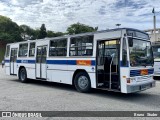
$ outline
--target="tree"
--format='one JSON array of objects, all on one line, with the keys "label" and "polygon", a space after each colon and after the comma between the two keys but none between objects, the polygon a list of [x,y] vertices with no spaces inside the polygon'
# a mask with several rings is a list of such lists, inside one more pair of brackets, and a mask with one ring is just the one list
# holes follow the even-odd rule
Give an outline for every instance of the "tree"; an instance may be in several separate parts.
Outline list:
[{"label": "tree", "polygon": [[56,37],[56,34],[52,31],[48,30],[47,33],[47,37]]},{"label": "tree", "polygon": [[31,39],[35,40],[33,39],[38,39],[40,31],[40,29],[36,29],[35,31],[34,29],[33,38]]},{"label": "tree", "polygon": [[26,25],[20,25],[21,36],[24,40],[33,39],[31,40],[36,39],[37,39],[36,31],[28,26]]},{"label": "tree", "polygon": [[45,38],[47,35],[45,24],[42,24],[40,28],[40,30],[38,38],[41,39]]},{"label": "tree", "polygon": [[6,42],[10,42],[21,41],[23,40],[20,34],[20,29],[18,25],[9,18],[4,16],[1,16],[0,14],[0,40],[2,40]]},{"label": "tree", "polygon": [[76,34],[89,32],[93,32],[98,30],[98,27],[93,28],[93,27],[83,24],[82,24],[78,22],[78,23],[70,25],[67,29],[68,34]]},{"label": "tree", "polygon": [[65,34],[61,32],[59,32],[47,31],[47,37],[54,37],[63,36]]},{"label": "tree", "polygon": [[55,37],[62,36],[65,34],[61,32],[56,32],[55,35]]}]

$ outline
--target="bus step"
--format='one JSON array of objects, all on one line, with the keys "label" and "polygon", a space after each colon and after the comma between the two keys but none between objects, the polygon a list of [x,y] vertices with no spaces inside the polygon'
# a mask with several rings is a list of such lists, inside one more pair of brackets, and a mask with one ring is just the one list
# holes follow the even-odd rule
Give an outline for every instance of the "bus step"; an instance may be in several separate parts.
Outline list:
[{"label": "bus step", "polygon": [[[119,89],[120,87],[118,82],[112,82],[111,85],[111,89]],[[108,81],[104,83],[104,86],[107,88],[109,88],[110,84]]]}]

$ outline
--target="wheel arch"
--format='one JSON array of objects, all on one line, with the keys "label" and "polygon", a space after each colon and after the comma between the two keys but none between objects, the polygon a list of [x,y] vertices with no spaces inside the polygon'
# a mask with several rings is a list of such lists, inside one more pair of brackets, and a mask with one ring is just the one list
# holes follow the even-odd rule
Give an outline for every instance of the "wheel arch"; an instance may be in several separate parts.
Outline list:
[{"label": "wheel arch", "polygon": [[18,78],[19,76],[20,71],[23,67],[26,71],[26,68],[23,66],[20,66],[18,70]]},{"label": "wheel arch", "polygon": [[85,72],[88,76],[90,80],[90,77],[86,70],[84,69],[77,69],[74,73],[72,77],[72,85],[74,85],[74,82],[75,76],[78,74],[76,73]]}]

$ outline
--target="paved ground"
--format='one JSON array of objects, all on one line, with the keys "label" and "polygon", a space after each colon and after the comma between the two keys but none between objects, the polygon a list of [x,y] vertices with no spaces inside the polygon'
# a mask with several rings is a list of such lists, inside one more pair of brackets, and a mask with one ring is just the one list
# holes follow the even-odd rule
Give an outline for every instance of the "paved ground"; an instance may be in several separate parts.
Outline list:
[{"label": "paved ground", "polygon": [[[152,111],[156,111],[156,110],[160,111],[160,81],[157,81],[156,87],[139,93],[131,94],[128,95],[124,94],[110,92],[99,90],[94,90],[93,93],[87,94],[77,92],[73,87],[69,85],[65,85],[54,83],[45,82],[33,81],[29,83],[22,83],[14,76],[6,76],[3,69],[2,69],[0,65],[0,111],[25,111],[61,111],[141,111],[145,110]],[[50,118],[45,118],[48,119],[52,119]],[[84,119],[82,118],[77,118],[80,119]],[[59,119],[61,118],[56,118]]]}]

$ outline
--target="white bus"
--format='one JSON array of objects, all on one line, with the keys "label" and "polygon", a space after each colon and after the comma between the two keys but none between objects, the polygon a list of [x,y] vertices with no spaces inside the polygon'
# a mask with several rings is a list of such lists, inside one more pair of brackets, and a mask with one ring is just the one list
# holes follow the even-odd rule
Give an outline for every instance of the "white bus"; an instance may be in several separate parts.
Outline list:
[{"label": "white bus", "polygon": [[131,93],[140,91],[145,90],[151,88],[155,86],[155,82],[153,79],[154,66],[153,56],[152,52],[151,45],[148,34],[138,30],[129,28],[121,28],[117,29],[87,33],[59,37],[28,41],[9,44],[6,45],[5,64],[6,74],[11,75],[16,75],[23,82],[27,82],[28,79],[34,79],[67,84],[74,85],[77,90],[81,92],[87,92],[94,88],[115,91],[123,93]]},{"label": "white bus", "polygon": [[154,77],[157,79],[156,77],[160,77],[160,42],[153,42],[152,45],[153,52],[154,58]]}]

